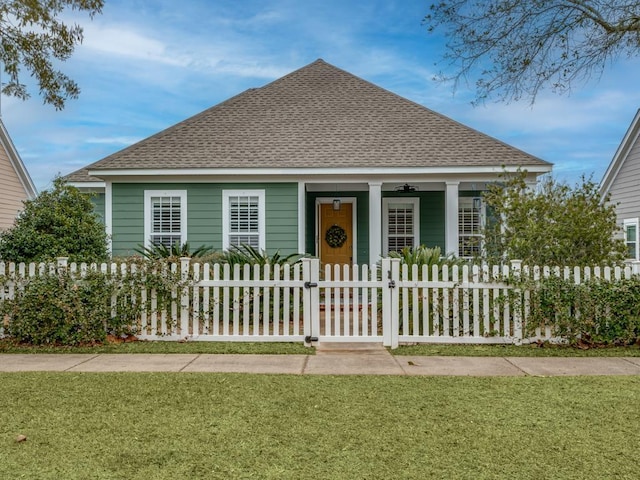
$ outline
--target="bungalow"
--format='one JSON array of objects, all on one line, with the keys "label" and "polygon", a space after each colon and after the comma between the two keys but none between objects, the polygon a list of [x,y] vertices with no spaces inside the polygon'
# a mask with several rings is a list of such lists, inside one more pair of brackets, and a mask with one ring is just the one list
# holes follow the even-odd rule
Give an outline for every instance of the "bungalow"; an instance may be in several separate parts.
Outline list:
[{"label": "bungalow", "polygon": [[0,231],[10,228],[13,224],[18,213],[23,209],[23,201],[34,198],[36,194],[36,190],[31,178],[22,161],[1,119],[0,120]]},{"label": "bungalow", "polygon": [[600,192],[603,198],[609,196],[609,201],[615,205],[618,221],[624,232],[624,237],[628,250],[628,258],[634,260],[640,260],[640,245],[639,241],[640,229],[640,195],[637,188],[640,183],[640,110],[638,110],[614,156],[600,184]]},{"label": "bungalow", "polygon": [[388,91],[319,59],[308,65],[262,87],[253,88],[67,176],[72,185],[98,192],[97,207],[103,216],[114,256],[131,254],[139,244],[188,242],[193,246],[208,245],[220,250],[244,243],[269,251],[280,249],[282,253],[305,252],[319,257],[323,263],[375,263],[382,254],[408,246],[439,246],[444,251],[472,255],[483,217],[481,192],[505,170],[526,169],[530,183],[551,170],[551,164],[508,145]]}]

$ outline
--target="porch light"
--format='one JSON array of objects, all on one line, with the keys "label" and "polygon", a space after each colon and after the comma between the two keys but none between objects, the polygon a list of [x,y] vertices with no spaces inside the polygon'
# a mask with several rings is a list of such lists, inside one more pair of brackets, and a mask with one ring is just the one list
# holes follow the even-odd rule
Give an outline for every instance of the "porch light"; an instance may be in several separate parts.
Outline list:
[{"label": "porch light", "polygon": [[333,202],[333,210],[335,211],[339,211],[341,207],[341,200],[339,199],[334,199]]}]

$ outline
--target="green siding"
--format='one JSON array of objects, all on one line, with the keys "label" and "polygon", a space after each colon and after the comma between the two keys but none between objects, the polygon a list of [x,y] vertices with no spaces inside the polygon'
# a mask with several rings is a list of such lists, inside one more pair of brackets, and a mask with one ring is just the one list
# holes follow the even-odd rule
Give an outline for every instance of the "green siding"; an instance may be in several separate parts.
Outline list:
[{"label": "green siding", "polygon": [[445,192],[423,192],[419,195],[421,200],[420,205],[420,243],[430,248],[439,247],[444,251],[445,247]]},{"label": "green siding", "polygon": [[113,183],[112,188],[113,205],[112,228],[112,247],[114,256],[124,256],[133,254],[135,248],[144,243],[144,190],[187,190],[187,241],[194,248],[204,245],[211,246],[219,251],[222,247],[222,190],[259,189],[265,190],[266,212],[266,246],[268,253],[279,249],[284,255],[297,252],[298,232],[298,214],[297,210],[298,196],[297,183],[281,183],[264,185],[252,184],[188,184],[176,183],[124,184]]},{"label": "green siding", "polygon": [[[263,185],[239,183],[229,184],[184,184],[180,183],[126,184],[115,183],[112,187],[113,202],[112,223],[112,237],[113,255],[118,256],[131,255],[138,246],[144,243],[144,190],[187,190],[187,240],[193,248],[206,244],[218,250],[222,249],[222,190],[264,189],[266,201],[266,250],[271,253],[279,249],[282,254],[298,253],[298,187],[296,183],[280,183]],[[369,261],[369,192],[307,192],[306,197],[306,253],[315,255],[316,216],[315,205],[317,198],[352,197],[357,198],[357,236],[356,261],[361,264]],[[396,192],[383,192],[383,197],[418,197],[420,201],[420,243],[430,247],[438,246],[443,249],[445,245],[445,191],[417,192],[408,195]],[[104,219],[104,193],[91,197],[97,213]],[[480,192],[460,191],[460,197],[479,196]]]},{"label": "green siding", "polygon": [[143,224],[144,220],[143,213],[144,196],[143,189],[139,185],[129,184],[112,184],[112,235],[111,242],[113,256],[125,256],[133,254],[138,245],[144,243],[143,234],[144,229]]},{"label": "green siding", "polygon": [[273,252],[277,250],[286,255],[293,253],[299,253],[298,242],[299,217],[298,210],[298,187],[297,183],[284,183],[280,184],[270,184],[265,187],[266,201],[266,244],[268,252]]},{"label": "green siding", "polygon": [[90,193],[90,199],[94,207],[94,211],[98,216],[101,222],[104,224],[105,210],[105,193]]}]

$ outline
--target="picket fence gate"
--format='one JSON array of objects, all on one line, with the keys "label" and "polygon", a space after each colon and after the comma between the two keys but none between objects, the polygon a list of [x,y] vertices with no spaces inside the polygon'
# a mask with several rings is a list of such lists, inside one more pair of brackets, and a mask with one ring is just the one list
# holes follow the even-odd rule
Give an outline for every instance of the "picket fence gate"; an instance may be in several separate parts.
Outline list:
[{"label": "picket fence gate", "polygon": [[[168,267],[174,272],[178,272],[183,283],[175,288],[169,301],[162,305],[153,289],[143,289],[131,300],[146,305],[133,329],[140,339],[161,340],[312,342],[380,342],[395,349],[400,343],[516,343],[553,339],[552,325],[537,329],[534,335],[526,335],[523,326],[528,314],[528,292],[521,292],[507,282],[510,277],[524,274],[536,279],[553,275],[578,282],[595,277],[607,279],[627,278],[640,273],[640,262],[621,268],[525,267],[518,260],[503,266],[424,267],[401,265],[399,259],[383,259],[379,265],[321,265],[318,259],[305,259],[293,265],[256,265],[200,264],[187,257]],[[45,273],[68,269],[80,277],[89,270],[120,274],[123,278],[137,266],[124,264],[78,265],[61,258],[55,265],[0,263],[0,299],[12,299],[25,280]]]}]

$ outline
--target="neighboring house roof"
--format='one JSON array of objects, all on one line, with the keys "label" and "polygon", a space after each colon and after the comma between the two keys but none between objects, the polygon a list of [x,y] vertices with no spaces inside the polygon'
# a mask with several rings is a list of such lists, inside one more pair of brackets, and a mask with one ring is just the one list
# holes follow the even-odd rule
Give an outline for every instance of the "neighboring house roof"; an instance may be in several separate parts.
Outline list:
[{"label": "neighboring house roof", "polygon": [[37,193],[35,186],[7,131],[2,119],[0,119],[0,144],[4,150],[13,169],[16,173],[27,198],[31,199],[35,197]]},{"label": "neighboring house roof", "polygon": [[25,200],[32,199],[36,194],[36,190],[31,178],[15,148],[1,119],[0,120],[0,231],[9,228],[13,225],[17,215],[23,210]]},{"label": "neighboring house roof", "polygon": [[310,64],[260,88],[250,89],[165,130],[69,175],[67,179],[72,182],[97,181],[87,176],[125,170],[244,169],[451,167],[539,166],[550,171],[551,164],[459,123],[438,113],[388,91],[319,59]]},{"label": "neighboring house roof", "polygon": [[603,197],[609,194],[612,187],[630,151],[637,141],[640,136],[640,108],[634,118],[605,173],[600,184],[600,192]]}]

